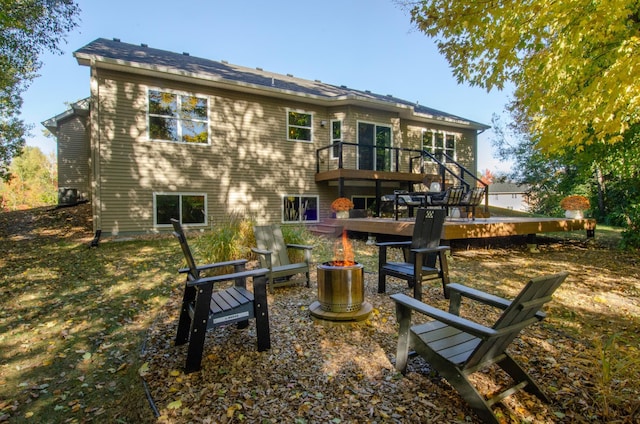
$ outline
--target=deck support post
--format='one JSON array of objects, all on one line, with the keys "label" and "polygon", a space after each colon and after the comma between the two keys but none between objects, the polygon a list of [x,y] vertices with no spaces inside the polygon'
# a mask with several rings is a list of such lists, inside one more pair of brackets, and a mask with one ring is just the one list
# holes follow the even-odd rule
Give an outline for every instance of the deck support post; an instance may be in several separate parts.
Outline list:
[{"label": "deck support post", "polygon": [[381,189],[381,181],[376,179],[375,183],[375,187],[376,205],[376,217],[380,217],[381,203],[382,192]]},{"label": "deck support post", "polygon": [[532,234],[527,234],[526,243],[527,241],[527,246],[528,248],[531,253],[539,253],[539,248],[538,250],[536,235],[535,233],[530,233]]}]

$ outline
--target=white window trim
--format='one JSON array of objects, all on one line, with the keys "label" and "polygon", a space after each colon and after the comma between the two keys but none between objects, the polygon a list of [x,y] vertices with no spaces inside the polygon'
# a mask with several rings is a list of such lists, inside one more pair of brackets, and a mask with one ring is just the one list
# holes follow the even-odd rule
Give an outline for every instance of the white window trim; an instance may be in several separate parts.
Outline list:
[{"label": "white window trim", "polygon": [[[436,146],[435,139],[437,134],[442,134],[443,140],[443,152],[449,154],[446,147],[447,136],[453,136],[454,140],[454,146],[453,151],[451,157],[457,162],[457,149],[459,138],[459,134],[447,131],[428,129],[423,129],[422,132],[422,140],[421,138],[422,149],[427,151],[435,155],[437,147]],[[424,139],[425,133],[431,133],[432,135],[431,143],[430,148],[425,148]],[[446,159],[444,162],[446,163]]]},{"label": "white window trim", "polygon": [[[359,124],[370,124],[376,126],[385,127],[390,129],[390,133],[391,139],[389,148],[392,149],[394,148],[394,142],[393,125],[391,124],[381,123],[369,121],[359,120],[356,123],[356,142],[357,146],[356,153],[356,161],[357,169],[359,169]],[[391,159],[390,166],[391,170],[395,170],[395,155],[391,153],[393,151],[390,151]],[[377,154],[374,143],[374,158],[373,160],[375,165],[377,159]],[[375,133],[375,127],[374,130]]]},{"label": "white window trim", "polygon": [[[208,197],[206,193],[196,192],[154,192],[153,195],[153,211],[152,209],[154,227],[159,228],[168,228],[173,226],[170,224],[157,224],[157,196],[169,195],[174,196],[180,196],[180,205],[179,209],[180,215],[179,219],[181,224],[183,228],[198,227],[204,227],[208,226]],[[205,207],[204,216],[204,222],[196,224],[197,223],[182,224],[182,196],[204,196],[204,203]]]},{"label": "white window trim", "polygon": [[[283,194],[280,199],[281,217],[281,224],[292,224],[296,223],[300,224],[309,223],[316,223],[320,222],[320,210],[319,195],[309,194]],[[295,221],[289,220],[285,220],[284,201],[286,197],[295,197],[299,198],[303,197],[310,198],[315,198],[316,204],[316,220],[302,220],[300,216],[299,219]]]},{"label": "white window trim", "polygon": [[[205,95],[176,90],[173,90],[164,88],[148,87],[145,100],[146,104],[146,136],[148,141],[169,143],[173,143],[197,146],[207,146],[211,145],[211,133],[210,110],[210,97]],[[164,92],[177,95],[178,96],[190,96],[206,100],[207,104],[207,116],[206,120],[207,132],[207,143],[190,143],[179,140],[177,141],[151,138],[150,133],[150,117],[152,116],[149,111],[149,91],[155,91]],[[196,122],[205,122],[199,120]],[[181,118],[177,120],[180,122]]]},{"label": "white window trim", "polygon": [[[329,130],[330,134],[330,143],[332,147],[331,146],[330,153],[330,159],[339,159],[339,157],[338,156],[334,154],[334,151],[333,146],[334,142],[342,142],[344,141],[343,136],[343,120],[339,119],[331,119],[330,122]],[[333,126],[334,122],[339,122],[340,124],[340,138],[338,139],[334,139],[333,136]],[[344,155],[344,148],[343,150],[343,157]]]},{"label": "white window trim", "polygon": [[[308,143],[313,143],[314,137],[314,113],[305,110],[286,108],[286,137],[287,141],[299,142]],[[289,113],[292,112],[310,115],[311,119],[311,123],[310,127],[305,127],[293,125],[289,125]],[[310,129],[310,140],[290,139],[289,136],[289,127],[297,128]]]},{"label": "white window trim", "polygon": [[[427,129],[423,129],[422,132],[421,142],[422,150],[425,150],[432,154],[434,153],[435,149],[435,142],[434,137],[435,131],[433,130]],[[425,137],[426,133],[431,133],[431,141],[430,146],[425,146]]]}]

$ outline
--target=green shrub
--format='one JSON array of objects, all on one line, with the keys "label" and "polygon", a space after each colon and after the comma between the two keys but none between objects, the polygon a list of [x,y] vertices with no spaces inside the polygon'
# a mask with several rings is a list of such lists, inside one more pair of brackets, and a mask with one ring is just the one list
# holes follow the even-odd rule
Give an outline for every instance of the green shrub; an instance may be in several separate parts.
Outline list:
[{"label": "green shrub", "polygon": [[625,229],[622,233],[621,247],[625,249],[640,249],[640,205],[630,205],[627,215],[627,225]]}]

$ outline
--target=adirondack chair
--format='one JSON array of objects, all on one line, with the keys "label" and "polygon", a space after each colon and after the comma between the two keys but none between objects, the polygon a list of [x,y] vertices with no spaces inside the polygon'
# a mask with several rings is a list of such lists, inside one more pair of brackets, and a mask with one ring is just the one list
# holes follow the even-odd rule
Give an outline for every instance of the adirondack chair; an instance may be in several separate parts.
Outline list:
[{"label": "adirondack chair", "polygon": [[[252,251],[257,254],[260,261],[261,266],[269,270],[268,276],[269,292],[273,293],[274,287],[294,284],[298,282],[296,279],[291,279],[292,276],[304,273],[306,277],[306,286],[309,287],[310,283],[309,266],[311,259],[311,254],[312,246],[293,244],[285,244],[280,226],[274,224],[265,226],[254,226],[254,232],[257,248],[252,248]],[[288,249],[295,249],[304,251],[304,262],[291,263],[288,254]]]},{"label": "adirondack chair", "polygon": [[[567,271],[556,274],[533,278],[512,302],[456,283],[448,285],[451,298],[448,312],[432,307],[403,294],[395,294],[390,297],[396,302],[397,319],[400,325],[396,359],[396,369],[405,374],[410,346],[459,392],[484,422],[499,424],[490,407],[523,388],[547,403],[549,400],[542,390],[505,350],[524,327],[544,319],[545,314],[539,310],[551,297],[554,292],[567,276]],[[469,381],[468,376],[492,364],[497,364],[513,378],[513,386],[487,400],[477,390]],[[502,315],[491,328],[459,316],[462,296],[503,310]],[[434,320],[423,324],[411,325],[411,311],[426,315]]]},{"label": "adirondack chair", "polygon": [[[422,285],[423,281],[441,278],[445,297],[448,297],[448,291],[449,277],[447,259],[445,255],[450,248],[446,246],[439,246],[445,217],[445,211],[440,209],[431,209],[419,208],[417,212],[412,239],[411,241],[397,242],[380,242],[376,243],[379,249],[378,273],[379,277],[378,286],[378,293],[386,293],[386,276],[396,277],[407,281],[409,288],[413,288],[415,299],[422,300]],[[387,256],[389,248],[403,248],[405,262],[389,262]]]},{"label": "adirondack chair", "polygon": [[475,187],[467,192],[460,201],[459,205],[465,208],[466,215],[464,216],[468,217],[470,211],[471,213],[472,220],[475,220],[475,215],[476,207],[481,204],[481,203],[484,198],[486,189],[483,185],[482,187]]},{"label": "adirondack chair", "polygon": [[461,200],[464,193],[464,187],[460,186],[456,186],[454,187],[449,187],[444,193],[443,197],[441,198],[434,196],[428,196],[427,201],[428,206],[439,206],[445,209],[447,216],[450,208],[459,206]]},{"label": "adirondack chair", "polygon": [[[173,218],[174,236],[178,239],[188,266],[178,270],[187,276],[183,295],[175,345],[189,344],[184,372],[189,373],[200,370],[206,332],[209,329],[228,324],[236,323],[239,330],[248,327],[250,319],[256,319],[257,351],[264,351],[270,349],[270,335],[266,287],[268,269],[245,270],[246,259],[237,260],[197,266],[193,257],[180,223]],[[233,265],[234,273],[202,278],[200,272]],[[214,290],[215,284],[234,280],[234,285],[228,288]],[[252,277],[253,293],[246,289],[246,281],[247,277]]]}]

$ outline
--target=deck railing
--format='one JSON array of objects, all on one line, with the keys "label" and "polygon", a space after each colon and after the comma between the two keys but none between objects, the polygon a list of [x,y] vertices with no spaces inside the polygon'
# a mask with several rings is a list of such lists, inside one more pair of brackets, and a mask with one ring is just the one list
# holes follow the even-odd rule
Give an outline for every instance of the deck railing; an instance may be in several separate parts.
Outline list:
[{"label": "deck railing", "polygon": [[441,179],[443,186],[448,177],[456,181],[468,188],[470,185],[466,178],[482,183],[476,176],[446,153],[433,154],[425,150],[421,150],[395,147],[365,146],[359,144],[342,141],[317,149],[316,154],[316,165],[318,173],[337,169],[353,169],[426,174],[425,164],[434,164],[437,168],[437,172]]},{"label": "deck railing", "polygon": [[394,172],[425,174],[429,165],[436,167],[440,182],[443,188],[448,178],[464,186],[466,191],[471,187],[469,180],[475,181],[475,186],[485,186],[485,208],[488,208],[488,186],[469,170],[444,152],[433,154],[425,150],[378,146],[369,146],[342,141],[320,148],[316,150],[316,167],[318,173],[338,169],[361,169]]},{"label": "deck railing", "polygon": [[337,142],[331,145],[320,148],[316,150],[316,156],[317,172],[321,172],[339,169],[361,169],[394,172],[417,173],[420,172],[409,168],[412,166],[411,156],[421,152],[419,150],[393,147],[371,146],[364,146],[360,144],[347,142]]}]

